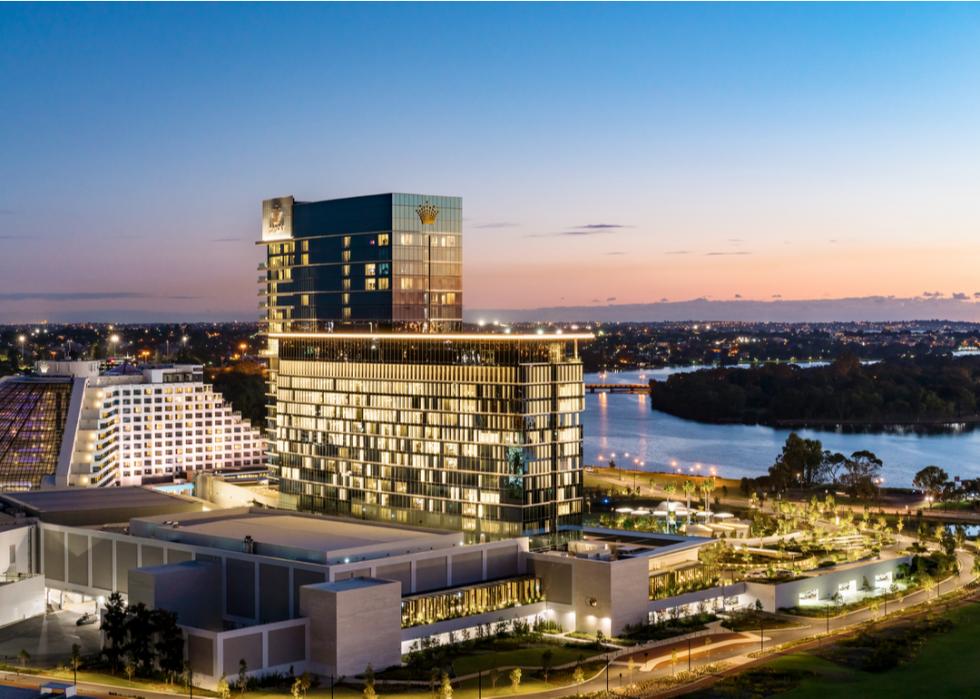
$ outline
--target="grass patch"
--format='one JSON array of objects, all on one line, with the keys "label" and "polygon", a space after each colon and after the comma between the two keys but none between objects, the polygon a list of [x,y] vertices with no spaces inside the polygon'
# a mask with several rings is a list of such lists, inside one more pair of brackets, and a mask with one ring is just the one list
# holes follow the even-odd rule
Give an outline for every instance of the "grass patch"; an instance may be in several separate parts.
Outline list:
[{"label": "grass patch", "polygon": [[757,631],[761,628],[767,630],[791,627],[798,625],[797,621],[779,615],[753,610],[745,610],[732,613],[721,623],[721,627],[734,631]]},{"label": "grass patch", "polygon": [[980,682],[980,604],[975,602],[944,615],[953,624],[949,630],[933,629],[924,631],[919,624],[940,622],[912,622],[898,625],[895,631],[890,625],[867,635],[881,636],[881,646],[903,649],[905,653],[896,667],[875,672],[859,669],[858,665],[867,651],[853,652],[855,648],[869,649],[868,640],[857,636],[826,652],[794,654],[778,658],[765,666],[719,682],[714,687],[691,695],[699,698],[767,696],[779,692],[784,699],[826,699],[830,697],[860,697],[864,699],[920,699],[924,696],[935,699],[975,696]]}]

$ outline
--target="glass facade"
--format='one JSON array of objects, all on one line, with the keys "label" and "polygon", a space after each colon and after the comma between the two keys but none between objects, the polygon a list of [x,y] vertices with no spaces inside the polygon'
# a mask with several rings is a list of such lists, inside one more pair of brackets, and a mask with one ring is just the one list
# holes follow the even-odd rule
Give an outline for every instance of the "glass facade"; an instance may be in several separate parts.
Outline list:
[{"label": "glass facade", "polygon": [[0,490],[6,491],[35,489],[41,487],[43,480],[54,476],[63,439],[72,391],[72,379],[36,378],[18,378],[0,382]]},{"label": "glass facade", "polygon": [[401,605],[402,620],[401,624],[402,628],[430,624],[449,619],[464,617],[542,601],[541,582],[536,576],[492,582],[436,593],[403,598]]},{"label": "glass facade", "polygon": [[412,329],[447,330],[458,328],[462,321],[462,200],[456,197],[409,194],[388,194],[309,203],[295,202],[291,210],[291,230],[288,235],[262,241],[267,250],[266,261],[259,267],[260,309],[264,311],[269,332],[300,331],[319,331],[350,326],[405,327]]},{"label": "glass facade", "polygon": [[584,405],[582,367],[577,352],[577,339],[551,336],[385,334],[367,335],[337,333],[306,336],[286,334],[269,338],[276,346],[278,369],[271,466],[283,493],[296,496],[302,510],[456,530],[487,538],[551,533],[581,522],[581,415]]}]

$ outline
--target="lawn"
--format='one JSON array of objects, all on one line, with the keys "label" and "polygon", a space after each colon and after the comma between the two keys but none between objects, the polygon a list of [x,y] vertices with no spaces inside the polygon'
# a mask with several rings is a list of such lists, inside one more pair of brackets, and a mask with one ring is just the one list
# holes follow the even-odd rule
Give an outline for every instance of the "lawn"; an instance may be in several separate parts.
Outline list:
[{"label": "lawn", "polygon": [[[509,643],[503,642],[495,649],[492,644],[486,644],[452,653],[439,662],[451,665],[454,676],[463,676],[481,671],[488,672],[494,668],[522,667],[527,675],[530,668],[539,668],[542,664],[542,655],[547,651],[551,651],[551,667],[580,661],[584,662],[600,653],[593,645],[563,644],[555,642],[522,642],[515,648],[513,642]],[[429,664],[420,669],[408,665],[387,669],[376,674],[379,679],[394,680],[427,680],[429,675]]]},{"label": "lawn", "polygon": [[[940,697],[962,698],[975,695],[980,683],[980,604],[973,603],[968,606],[951,611],[948,617],[956,623],[952,630],[929,638],[911,661],[894,669],[879,673],[865,672],[844,666],[808,653],[785,656],[767,664],[763,672],[772,670],[770,689],[780,686],[779,677],[788,680],[779,696],[788,699],[825,699],[829,696],[849,696],[873,699],[920,699],[924,694],[933,699]],[[720,685],[713,694],[707,692],[700,696],[744,696],[752,693],[726,692]],[[756,671],[755,678],[761,684],[767,679]],[[735,683],[730,683],[726,689],[732,690]]]}]

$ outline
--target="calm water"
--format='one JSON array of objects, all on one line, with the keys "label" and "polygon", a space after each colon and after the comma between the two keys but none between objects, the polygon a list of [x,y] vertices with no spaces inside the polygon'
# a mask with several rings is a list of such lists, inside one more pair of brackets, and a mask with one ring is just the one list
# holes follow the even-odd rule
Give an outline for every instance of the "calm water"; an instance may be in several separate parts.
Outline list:
[{"label": "calm water", "polygon": [[[607,458],[615,451],[619,466],[632,465],[634,457],[644,461],[646,470],[689,469],[699,464],[703,474],[714,466],[721,477],[761,476],[774,461],[791,430],[749,425],[712,425],[676,418],[650,408],[648,395],[587,394],[584,421],[584,453],[586,463],[598,463],[599,454]],[[952,476],[971,478],[980,476],[980,430],[951,434],[932,435],[900,434],[844,434],[831,431],[797,430],[802,436],[821,440],[825,448],[847,454],[863,449],[871,450],[883,460],[886,485],[909,486],[915,473],[924,466],[932,464],[942,467]],[[652,379],[663,380],[673,372],[696,370],[698,366],[605,374],[605,379],[596,374],[586,374],[585,383],[642,383]]]}]

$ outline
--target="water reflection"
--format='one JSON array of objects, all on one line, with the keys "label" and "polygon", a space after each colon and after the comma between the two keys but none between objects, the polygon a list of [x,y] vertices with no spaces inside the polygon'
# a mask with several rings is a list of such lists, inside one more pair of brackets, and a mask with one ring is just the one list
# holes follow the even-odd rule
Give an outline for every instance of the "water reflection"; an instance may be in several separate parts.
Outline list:
[{"label": "water reflection", "polygon": [[[648,395],[595,393],[586,395],[584,451],[586,464],[596,464],[600,455],[607,458],[615,451],[619,466],[632,467],[634,457],[644,461],[646,470],[682,470],[705,474],[713,466],[720,475],[726,477],[758,476],[764,474],[777,455],[791,430],[749,425],[710,425],[677,418],[650,409]],[[808,429],[796,431],[804,436],[822,440],[824,448],[849,454],[867,448],[884,460],[885,485],[910,486],[915,472],[927,465],[939,465],[952,475],[968,478],[980,477],[980,430],[951,434],[917,435],[913,433],[895,434],[849,434]],[[662,380],[674,372],[694,370],[698,367],[608,373],[603,380],[598,374],[586,374],[585,383],[640,383],[651,379]],[[621,459],[624,452],[631,452],[628,460]]]}]

